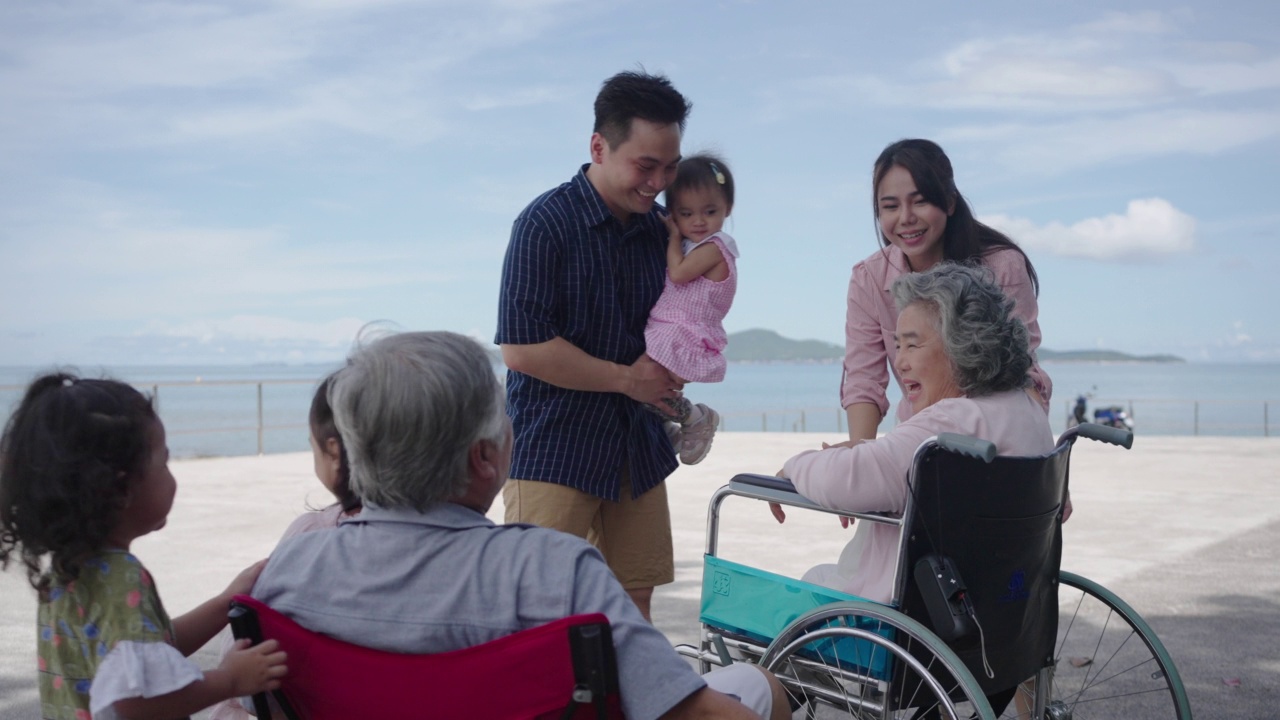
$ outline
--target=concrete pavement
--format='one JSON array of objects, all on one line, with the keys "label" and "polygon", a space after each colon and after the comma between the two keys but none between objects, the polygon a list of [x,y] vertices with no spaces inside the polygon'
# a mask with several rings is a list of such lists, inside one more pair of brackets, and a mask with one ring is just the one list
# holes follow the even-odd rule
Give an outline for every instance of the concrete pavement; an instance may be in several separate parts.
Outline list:
[{"label": "concrete pavement", "polygon": [[[1081,440],[1073,454],[1071,482],[1076,513],[1066,526],[1063,568],[1097,580],[1128,600],[1161,636],[1186,682],[1196,718],[1270,718],[1280,715],[1280,654],[1276,647],[1280,632],[1280,439],[1139,437],[1130,451]],[[180,489],[166,529],[138,541],[133,549],[153,573],[169,613],[178,615],[219,591],[243,567],[268,554],[289,522],[309,505],[318,508],[330,501],[314,477],[309,454],[174,461],[171,465]],[[737,472],[775,472],[790,454],[841,438],[827,433],[722,433],[708,458],[698,466],[683,467],[670,479],[669,490],[676,549],[677,581],[656,591],[654,621],[674,643],[695,641],[707,502],[712,492]],[[799,574],[815,563],[834,561],[849,535],[830,516],[797,513],[779,527],[762,504],[733,497],[723,508],[721,553],[776,572]],[[38,717],[34,652],[34,594],[13,567],[0,576],[0,720]],[[197,653],[196,660],[207,667],[215,663],[214,645]],[[501,519],[500,498],[490,516]]]}]

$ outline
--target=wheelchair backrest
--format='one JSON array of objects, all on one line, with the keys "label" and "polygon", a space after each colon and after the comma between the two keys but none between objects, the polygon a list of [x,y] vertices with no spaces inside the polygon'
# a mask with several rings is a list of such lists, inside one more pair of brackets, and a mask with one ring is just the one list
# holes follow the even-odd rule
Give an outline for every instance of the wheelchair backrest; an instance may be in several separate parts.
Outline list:
[{"label": "wheelchair backrest", "polygon": [[[1045,457],[996,457],[991,463],[934,447],[920,455],[912,474],[905,532],[905,583],[900,601],[905,613],[932,627],[924,596],[914,578],[916,563],[929,556],[950,558],[966,588],[980,631],[949,642],[987,693],[1011,688],[1051,662],[1057,630],[1057,587],[1061,556],[1061,514],[1068,482],[1068,468],[1072,439],[1067,439]],[[984,665],[984,654],[994,677],[989,677]]]},{"label": "wheelchair backrest", "polygon": [[[540,718],[621,718],[616,665],[608,619],[600,613],[575,616],[509,635],[483,645],[435,655],[400,654],[360,647],[306,629],[252,597],[237,595],[232,603],[231,618],[234,635],[255,641],[276,638],[288,655],[288,673],[274,697],[285,717],[309,720],[332,720],[364,717],[503,718],[525,720]],[[259,718],[271,716],[264,696],[257,696],[255,704]],[[576,700],[587,703],[565,712]]]}]

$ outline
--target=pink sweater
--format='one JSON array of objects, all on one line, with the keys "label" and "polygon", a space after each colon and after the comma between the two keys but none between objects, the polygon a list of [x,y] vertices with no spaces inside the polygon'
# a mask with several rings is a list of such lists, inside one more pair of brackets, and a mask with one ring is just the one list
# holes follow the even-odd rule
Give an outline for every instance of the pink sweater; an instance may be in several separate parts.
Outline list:
[{"label": "pink sweater", "polygon": [[[897,355],[894,338],[898,313],[890,291],[893,281],[909,271],[905,256],[898,248],[892,246],[881,250],[854,266],[849,288],[846,330],[846,348],[840,405],[846,408],[855,403],[869,403],[878,406],[882,417],[890,406],[886,394],[890,369],[901,388],[901,382],[893,365]],[[1011,249],[1002,249],[985,256],[984,263],[993,273],[995,281],[1015,303],[1013,314],[1026,324],[1032,358],[1041,341],[1037,300],[1021,254]],[[1034,361],[1029,376],[1047,412],[1052,390],[1051,379]],[[897,416],[900,421],[910,418],[914,412],[905,396],[898,406]]]},{"label": "pink sweater", "polygon": [[[940,400],[899,425],[882,437],[853,446],[803,452],[786,461],[784,475],[792,480],[800,494],[828,508],[858,512],[888,512],[900,515],[906,504],[908,472],[916,449],[924,440],[946,431],[993,441],[1000,455],[1034,456],[1048,453],[1055,447],[1046,412],[1022,390],[1014,390],[983,397]],[[883,603],[891,599],[898,529],[894,526],[862,520],[836,566],[820,566],[806,575],[804,579]]]}]

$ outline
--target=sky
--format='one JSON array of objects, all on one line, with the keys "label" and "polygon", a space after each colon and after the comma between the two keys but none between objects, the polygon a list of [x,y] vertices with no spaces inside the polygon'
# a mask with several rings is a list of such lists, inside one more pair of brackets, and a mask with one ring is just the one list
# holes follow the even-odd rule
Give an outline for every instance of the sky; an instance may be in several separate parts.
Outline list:
[{"label": "sky", "polygon": [[1044,348],[1176,354],[1194,362],[1280,362],[1280,181],[1280,4],[1255,2],[885,3],[731,1],[397,0],[10,0],[0,10],[0,365],[297,363],[339,360],[368,321],[493,338],[502,261],[514,216],[538,194],[571,178],[588,156],[594,97],[603,79],[623,69],[664,73],[694,103],[682,149],[722,152],[737,179],[737,201],[728,227],[742,251],[738,297],[724,325],[729,332],[766,327],[788,337],[842,343],[849,270],[879,247],[871,209],[871,165],[884,145],[904,137],[929,137],[947,149],[961,190],[981,220],[1008,232],[1030,255],[1041,279],[1040,318]]}]

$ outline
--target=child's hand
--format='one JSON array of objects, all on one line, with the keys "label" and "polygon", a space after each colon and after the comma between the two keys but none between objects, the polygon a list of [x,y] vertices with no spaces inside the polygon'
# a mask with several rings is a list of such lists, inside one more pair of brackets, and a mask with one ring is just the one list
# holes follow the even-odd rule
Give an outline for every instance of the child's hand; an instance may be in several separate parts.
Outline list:
[{"label": "child's hand", "polygon": [[287,674],[286,653],[280,650],[278,641],[271,639],[250,648],[248,639],[238,640],[219,666],[230,676],[234,697],[240,697],[277,689],[280,685],[280,679]]},{"label": "child's hand", "polygon": [[669,242],[679,242],[682,238],[681,232],[669,212],[661,215],[662,220],[668,231],[669,235]]},{"label": "child's hand", "polygon": [[228,598],[233,595],[242,594],[249,594],[261,572],[267,563],[269,559],[262,559],[240,572],[223,593]]}]

